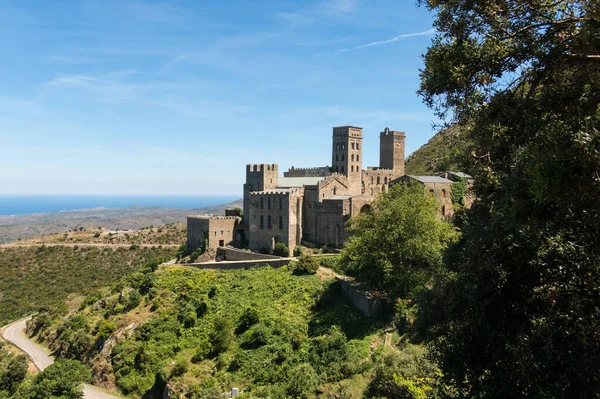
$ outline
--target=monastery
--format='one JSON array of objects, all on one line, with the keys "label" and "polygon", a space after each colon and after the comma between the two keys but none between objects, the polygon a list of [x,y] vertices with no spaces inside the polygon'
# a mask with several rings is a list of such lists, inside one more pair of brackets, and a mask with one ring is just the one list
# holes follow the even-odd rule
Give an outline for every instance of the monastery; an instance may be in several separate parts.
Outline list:
[{"label": "monastery", "polygon": [[333,127],[331,159],[331,166],[307,168],[291,168],[280,176],[278,164],[255,164],[246,166],[246,180],[243,191],[243,217],[229,210],[225,216],[188,216],[188,250],[193,251],[205,245],[215,249],[229,245],[264,252],[270,252],[278,242],[284,243],[291,250],[303,243],[340,248],[347,238],[345,224],[353,215],[370,210],[370,205],[379,194],[387,191],[391,184],[397,181],[411,179],[422,183],[426,192],[435,197],[440,205],[440,215],[450,217],[453,213],[451,197],[452,176],[405,176],[405,133],[386,128],[380,135],[380,166],[363,168],[363,128],[352,126]]}]

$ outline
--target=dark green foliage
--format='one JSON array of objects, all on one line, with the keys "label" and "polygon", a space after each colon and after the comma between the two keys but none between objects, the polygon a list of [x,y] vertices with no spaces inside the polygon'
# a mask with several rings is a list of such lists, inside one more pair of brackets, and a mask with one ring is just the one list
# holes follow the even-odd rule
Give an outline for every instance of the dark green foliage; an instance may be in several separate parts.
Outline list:
[{"label": "dark green foliage", "polygon": [[33,382],[30,393],[26,398],[33,399],[46,399],[50,398],[63,399],[79,399],[81,395],[82,384],[90,378],[90,371],[83,365],[79,362],[74,360],[57,360],[55,363],[36,376]]},{"label": "dark green foliage", "polygon": [[253,307],[247,307],[244,311],[240,317],[238,325],[236,332],[238,334],[242,333],[246,331],[259,322],[260,318],[257,310]]},{"label": "dark green foliage", "polygon": [[[137,270],[143,264],[156,256],[170,256],[173,250],[163,249],[150,250],[146,248],[130,252],[123,248],[105,251],[98,248],[82,248],[75,250],[67,247],[49,246],[36,248],[8,248],[0,250],[0,287],[3,296],[0,308],[0,325],[4,325],[10,321],[30,314],[38,310],[41,305],[59,309],[65,314],[67,310],[64,303],[69,294],[76,293],[87,295],[102,287],[109,285],[126,275]],[[94,299],[88,297],[88,302]]]},{"label": "dark green foliage", "polygon": [[467,156],[468,152],[468,136],[465,128],[457,124],[441,130],[435,135],[425,144],[406,158],[405,173],[412,175],[430,175],[441,172],[452,171],[466,171],[469,169],[464,169],[464,160]]},{"label": "dark green foliage", "polygon": [[426,56],[421,91],[426,101],[441,114],[449,111],[468,128],[470,163],[478,201],[469,213],[462,239],[451,255],[448,274],[439,276],[439,283],[420,306],[435,337],[435,352],[448,382],[464,397],[571,397],[584,398],[600,396],[600,339],[599,296],[596,288],[600,286],[600,122],[600,37],[600,4],[596,1],[560,1],[546,2],[522,0],[471,2],[421,1],[437,13],[436,26],[439,32]]},{"label": "dark green foliage", "polygon": [[448,245],[456,239],[457,235],[452,225],[441,221],[437,216],[438,206],[435,201],[424,194],[423,185],[402,183],[391,187],[389,191],[381,195],[373,205],[373,212],[360,214],[350,220],[349,229],[350,237],[343,250],[340,262],[347,273],[369,283],[373,286],[382,288],[399,297],[406,298],[412,297],[416,291],[424,287],[442,265],[443,254]]},{"label": "dark green foliage", "polygon": [[467,189],[467,183],[466,179],[462,179],[457,181],[452,184],[452,192],[451,196],[452,202],[455,207],[458,206],[460,207],[465,205],[465,197]]},{"label": "dark green foliage", "polygon": [[188,370],[188,362],[182,359],[179,359],[175,364],[172,369],[171,374],[172,377],[176,377],[183,376]]},{"label": "dark green foliage", "polygon": [[294,248],[293,255],[296,257],[298,257],[302,255],[303,253],[303,247],[301,246],[297,246]]},{"label": "dark green foliage", "polygon": [[[27,358],[23,355],[15,357],[10,355],[2,348],[0,348],[0,393],[3,391],[12,396],[17,390],[26,377],[28,368],[27,362]],[[6,363],[6,370],[2,370],[2,363]]]},{"label": "dark green foliage", "polygon": [[227,350],[230,346],[232,344],[234,335],[233,330],[233,325],[229,319],[223,317],[219,317],[215,319],[211,335],[210,336],[210,342],[212,346],[213,350],[213,355],[217,355]]},{"label": "dark green foliage", "polygon": [[306,254],[302,255],[298,261],[292,264],[294,268],[294,274],[315,274],[319,268],[319,264],[315,258],[310,255]]},{"label": "dark green foliage", "polygon": [[289,248],[283,243],[279,242],[277,243],[276,243],[273,251],[273,255],[283,257],[289,257],[290,253]]}]

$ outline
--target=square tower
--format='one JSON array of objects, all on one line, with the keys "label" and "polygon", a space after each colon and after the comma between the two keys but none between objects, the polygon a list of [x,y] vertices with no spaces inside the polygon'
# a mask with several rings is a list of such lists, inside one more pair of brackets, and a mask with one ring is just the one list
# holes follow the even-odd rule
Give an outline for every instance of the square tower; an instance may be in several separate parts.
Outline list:
[{"label": "square tower", "polygon": [[332,154],[332,172],[344,175],[348,178],[350,195],[361,195],[362,163],[362,128],[350,126],[333,127]]},{"label": "square tower", "polygon": [[393,170],[392,179],[395,179],[404,175],[405,171],[405,163],[404,159],[405,155],[405,132],[393,131],[386,127],[384,131],[380,135],[380,168]]},{"label": "square tower", "polygon": [[276,188],[278,184],[278,164],[253,164],[255,165],[248,164],[246,168],[246,182],[244,185],[243,212],[244,210],[243,223],[247,224],[250,210],[250,192],[257,192]]}]

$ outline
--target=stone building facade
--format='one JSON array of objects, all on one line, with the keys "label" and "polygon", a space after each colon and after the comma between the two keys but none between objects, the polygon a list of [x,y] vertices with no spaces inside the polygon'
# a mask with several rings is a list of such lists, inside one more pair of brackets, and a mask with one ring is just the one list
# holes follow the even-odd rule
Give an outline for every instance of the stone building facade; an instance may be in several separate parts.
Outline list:
[{"label": "stone building facade", "polygon": [[246,168],[246,181],[243,188],[243,218],[221,218],[209,219],[194,217],[188,218],[188,247],[197,247],[207,237],[211,248],[238,242],[252,250],[272,250],[279,241],[292,250],[303,242],[340,248],[347,239],[346,222],[353,216],[370,210],[370,204],[380,194],[387,191],[391,184],[402,179],[416,180],[426,186],[426,191],[438,198],[440,205],[440,215],[452,216],[451,188],[452,181],[441,177],[433,176],[404,176],[405,133],[386,128],[380,135],[380,165],[363,169],[363,128],[352,126],[333,127],[331,166],[307,168],[291,168],[280,176],[278,164],[249,164]]}]

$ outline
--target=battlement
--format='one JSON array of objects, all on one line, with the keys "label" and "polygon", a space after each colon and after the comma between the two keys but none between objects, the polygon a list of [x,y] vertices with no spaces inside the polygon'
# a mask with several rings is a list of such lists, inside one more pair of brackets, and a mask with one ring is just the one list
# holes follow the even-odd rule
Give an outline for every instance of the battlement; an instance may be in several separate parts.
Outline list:
[{"label": "battlement", "polygon": [[322,187],[329,183],[329,182],[335,178],[342,178],[347,181],[348,179],[348,177],[346,175],[335,172],[331,173],[331,175],[327,176],[327,178],[319,182],[317,186]]},{"label": "battlement", "polygon": [[246,168],[246,172],[249,173],[269,172],[278,172],[278,165],[276,164],[247,164]]},{"label": "battlement", "polygon": [[293,166],[286,172],[284,172],[284,177],[314,177],[329,176],[331,173],[331,168],[328,166],[321,167],[301,168],[297,168]]},{"label": "battlement", "polygon": [[279,190],[275,189],[272,189],[267,192],[263,191],[259,191],[249,192],[250,196],[274,196],[279,195],[288,196],[292,194],[296,193],[301,190],[297,188],[293,188],[291,189],[283,189]]},{"label": "battlement", "polygon": [[405,132],[389,130],[391,129],[388,127],[386,127],[383,132],[380,133],[380,137],[406,137],[406,136]]},{"label": "battlement", "polygon": [[194,215],[188,216],[188,219],[207,220],[233,220],[237,219],[240,220],[242,219],[238,216],[230,216],[216,215],[207,214],[203,215]]}]

